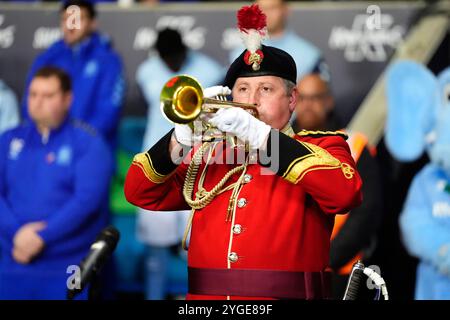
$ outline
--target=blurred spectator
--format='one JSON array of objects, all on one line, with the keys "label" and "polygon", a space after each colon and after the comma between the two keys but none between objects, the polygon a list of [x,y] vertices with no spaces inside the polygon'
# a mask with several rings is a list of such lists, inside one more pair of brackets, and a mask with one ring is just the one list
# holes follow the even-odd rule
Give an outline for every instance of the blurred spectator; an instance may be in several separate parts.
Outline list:
[{"label": "blurred spectator", "polygon": [[[329,79],[329,74],[328,67],[324,61],[320,49],[313,44],[297,35],[294,31],[288,28],[289,7],[284,0],[256,0],[255,2],[266,15],[267,19],[267,26],[269,39],[265,40],[266,45],[280,48],[289,53],[295,60],[297,67],[297,79],[301,78],[305,75],[314,71],[321,73],[324,78]],[[230,52],[230,62],[234,61],[242,51],[243,47],[238,47]]]},{"label": "blurred spectator", "polygon": [[[71,116],[84,121],[89,124],[102,134],[108,143],[112,153],[116,144],[116,133],[120,116],[124,93],[124,80],[121,59],[112,48],[110,39],[101,35],[96,31],[97,27],[96,12],[94,5],[90,2],[85,0],[70,0],[63,3],[61,11],[61,27],[63,34],[63,39],[57,42],[36,58],[33,64],[26,83],[26,91],[24,96],[22,110],[27,119],[26,102],[30,82],[37,70],[44,66],[50,65],[60,67],[70,74],[73,85],[73,99],[70,111]],[[80,10],[80,25],[76,24],[76,18],[72,10],[65,10],[71,6],[78,6]]]},{"label": "blurred spectator", "polygon": [[[139,66],[136,75],[136,79],[142,91],[149,106],[146,132],[144,137],[143,150],[147,150],[159,140],[167,132],[174,126],[162,115],[160,108],[160,93],[165,83],[172,77],[179,74],[185,74],[193,76],[204,86],[210,86],[220,83],[224,76],[224,68],[214,60],[198,51],[189,50],[183,42],[179,32],[171,29],[164,29],[159,32],[155,47],[157,54],[151,56]],[[164,299],[166,294],[168,261],[170,254],[170,247],[180,242],[189,212],[181,211],[176,214],[172,214],[157,212],[152,212],[139,208],[138,225],[138,238],[148,246],[148,255],[146,260],[147,276],[146,299]]]},{"label": "blurred spectator", "polygon": [[16,126],[19,124],[19,115],[18,104],[17,99],[13,91],[0,79],[0,134],[3,132]]},{"label": "blurred spectator", "polygon": [[[345,215],[336,215],[335,224],[333,231],[330,252],[330,265],[334,272],[333,279],[333,298],[342,300],[345,290],[347,280],[353,265],[358,260],[362,260],[365,264],[370,263],[370,258],[375,246],[375,234],[382,217],[383,204],[382,199],[380,175],[378,165],[372,154],[373,152],[367,142],[367,138],[360,133],[348,132],[349,136],[348,142],[359,173],[363,181],[363,204]],[[293,130],[303,129],[315,131],[338,130],[343,129],[334,112],[334,100],[327,82],[318,74],[311,74],[304,77],[298,84],[297,120]]]},{"label": "blurred spectator", "polygon": [[[69,274],[66,273],[70,265],[78,265],[87,253],[98,232],[106,225],[107,218],[100,209],[101,202],[108,190],[108,184],[112,163],[107,147],[102,138],[82,122],[69,119],[68,114],[72,99],[71,83],[68,75],[61,70],[53,67],[44,67],[35,73],[30,85],[27,105],[30,118],[17,128],[5,132],[0,138],[0,241],[1,245],[0,274],[0,299],[65,299]],[[80,297],[85,299],[88,293],[84,291]]]}]

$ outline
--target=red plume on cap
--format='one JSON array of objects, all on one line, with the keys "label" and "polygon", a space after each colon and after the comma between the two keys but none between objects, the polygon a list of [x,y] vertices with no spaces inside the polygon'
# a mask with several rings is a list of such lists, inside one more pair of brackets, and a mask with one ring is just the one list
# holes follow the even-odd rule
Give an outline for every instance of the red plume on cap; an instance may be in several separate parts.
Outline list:
[{"label": "red plume on cap", "polygon": [[243,6],[237,13],[237,18],[238,20],[237,25],[241,33],[241,36],[247,49],[248,50],[244,56],[244,60],[246,64],[251,65],[253,70],[258,71],[264,56],[261,50],[260,51],[262,40],[267,37],[266,16],[261,10],[257,4],[254,4],[250,6]]},{"label": "red plume on cap", "polygon": [[266,27],[266,16],[261,10],[258,5],[254,4],[250,6],[243,6],[237,13],[237,17],[238,21],[237,25],[240,31],[247,33],[247,30],[252,29],[261,30]]}]

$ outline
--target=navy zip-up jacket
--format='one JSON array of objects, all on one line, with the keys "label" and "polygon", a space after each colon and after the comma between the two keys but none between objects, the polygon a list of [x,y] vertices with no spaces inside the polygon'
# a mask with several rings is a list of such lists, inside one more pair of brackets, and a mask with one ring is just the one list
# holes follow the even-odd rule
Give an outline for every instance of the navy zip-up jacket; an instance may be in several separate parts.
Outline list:
[{"label": "navy zip-up jacket", "polygon": [[[67,120],[58,129],[51,131],[47,141],[45,142],[33,123],[27,122],[14,129],[8,131],[0,136],[0,234],[1,246],[0,271],[22,270],[28,272],[44,269],[59,269],[64,276],[68,264],[78,264],[87,253],[98,232],[108,223],[107,211],[100,209],[107,193],[112,170],[112,161],[107,145],[95,131],[81,121]],[[45,243],[45,247],[41,254],[30,264],[23,266],[16,263],[13,259],[11,253],[13,237],[19,228],[27,222],[46,221],[47,227],[39,233]]]}]

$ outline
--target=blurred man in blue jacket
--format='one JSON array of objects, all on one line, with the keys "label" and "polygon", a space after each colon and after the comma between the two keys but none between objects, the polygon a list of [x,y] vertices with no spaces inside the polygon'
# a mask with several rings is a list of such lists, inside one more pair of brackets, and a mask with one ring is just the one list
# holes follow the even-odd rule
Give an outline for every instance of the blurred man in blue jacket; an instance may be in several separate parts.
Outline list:
[{"label": "blurred man in blue jacket", "polygon": [[[107,190],[112,168],[112,160],[107,146],[101,137],[86,124],[68,117],[72,96],[70,79],[66,73],[54,67],[44,67],[37,72],[31,81],[28,98],[28,112],[31,120],[26,121],[17,128],[7,131],[0,138],[0,243],[1,247],[0,270],[0,299],[65,299],[69,266],[78,264],[87,253],[98,232],[107,224],[107,217],[104,210],[99,210]],[[86,298],[85,292],[80,296]]]},{"label": "blurred man in blue jacket", "polygon": [[[112,49],[110,40],[96,31],[97,25],[95,6],[86,0],[69,0],[63,3],[61,11],[61,27],[64,38],[55,43],[38,57],[34,62],[27,80],[26,91],[23,101],[22,110],[27,119],[26,106],[26,100],[29,84],[36,71],[44,66],[51,65],[59,67],[68,72],[72,80],[74,97],[70,111],[71,116],[84,121],[89,124],[105,137],[112,151],[114,150],[116,137],[116,130],[120,116],[124,93],[124,79],[121,59],[116,52]],[[79,11],[75,10],[78,6]]]}]

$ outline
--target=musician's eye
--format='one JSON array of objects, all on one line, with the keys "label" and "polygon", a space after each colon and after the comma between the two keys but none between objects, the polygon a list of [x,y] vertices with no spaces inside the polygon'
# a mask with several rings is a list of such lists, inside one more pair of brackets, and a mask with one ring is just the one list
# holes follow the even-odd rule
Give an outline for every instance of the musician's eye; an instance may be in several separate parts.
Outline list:
[{"label": "musician's eye", "polygon": [[271,92],[272,90],[272,88],[268,86],[262,86],[261,88],[262,92],[267,93]]},{"label": "musician's eye", "polygon": [[248,88],[246,87],[239,87],[238,90],[238,92],[244,93],[247,92]]}]

